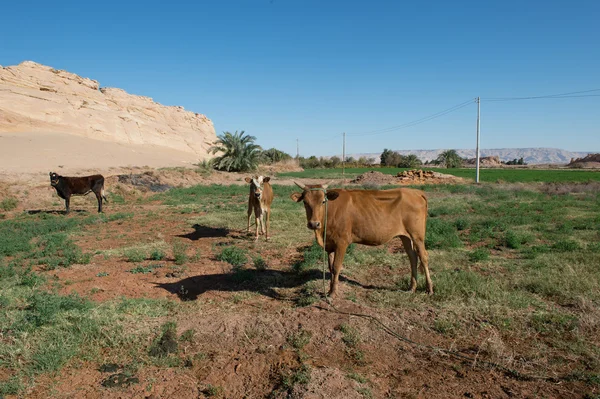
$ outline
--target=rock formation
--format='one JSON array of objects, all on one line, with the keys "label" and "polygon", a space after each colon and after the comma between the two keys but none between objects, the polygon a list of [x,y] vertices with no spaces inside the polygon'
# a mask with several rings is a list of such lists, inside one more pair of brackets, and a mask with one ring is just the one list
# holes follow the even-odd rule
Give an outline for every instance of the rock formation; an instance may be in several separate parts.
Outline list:
[{"label": "rock formation", "polygon": [[594,154],[589,154],[585,157],[575,159],[573,157],[570,162],[567,166],[571,168],[600,168],[600,153],[596,153]]},{"label": "rock formation", "polygon": [[29,61],[25,61],[17,66],[0,67],[0,132],[46,132],[65,133],[109,142],[160,146],[195,154],[201,159],[207,157],[207,150],[216,139],[215,132],[212,121],[205,116],[197,113],[186,111],[181,106],[165,106],[157,103],[148,97],[129,94],[118,88],[100,88],[98,81]]}]

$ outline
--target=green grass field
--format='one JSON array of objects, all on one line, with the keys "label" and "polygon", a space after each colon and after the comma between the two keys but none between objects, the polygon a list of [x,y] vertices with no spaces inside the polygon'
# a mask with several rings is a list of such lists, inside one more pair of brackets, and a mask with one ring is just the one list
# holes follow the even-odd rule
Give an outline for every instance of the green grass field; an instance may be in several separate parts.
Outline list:
[{"label": "green grass field", "polygon": [[[480,171],[480,182],[544,182],[548,183],[555,182],[581,182],[600,181],[600,171],[572,170],[514,169],[487,169],[482,168]],[[294,178],[306,178],[339,179],[343,177],[341,168],[334,169],[307,169],[302,172],[293,172],[279,173],[277,177]],[[345,171],[345,178],[352,179],[360,174],[371,170],[375,170],[385,174],[395,175],[399,172],[409,170],[405,168],[347,168]],[[431,170],[452,175],[463,178],[475,180],[475,169],[436,169],[422,168],[425,170]]]},{"label": "green grass field", "polygon": [[[426,244],[436,293],[430,297],[423,294],[424,279],[420,278],[417,295],[406,294],[409,284],[409,263],[405,255],[384,247],[350,246],[344,265],[344,300],[357,303],[372,314],[401,319],[409,326],[435,335],[437,344],[457,349],[477,347],[479,357],[533,374],[560,375],[563,381],[577,381],[585,392],[599,392],[600,381],[600,193],[593,187],[556,195],[541,191],[538,185],[480,185],[424,186],[430,201]],[[215,244],[203,257],[233,264],[231,284],[246,288],[224,293],[218,304],[203,300],[189,301],[140,298],[124,298],[95,303],[84,295],[60,295],[57,290],[69,283],[52,278],[52,271],[106,257],[122,263],[123,273],[141,277],[167,267],[192,265],[195,260],[187,256],[179,241],[167,242],[153,249],[144,241],[98,253],[84,252],[77,244],[78,237],[102,225],[108,239],[112,228],[123,222],[181,221],[189,230],[196,225],[235,230],[245,227],[247,186],[209,186],[178,188],[128,204],[112,205],[107,215],[16,215],[0,222],[0,368],[6,377],[0,381],[0,395],[23,393],[43,374],[51,376],[77,361],[100,365],[112,361],[127,362],[132,371],[150,367],[185,369],[188,359],[205,359],[203,353],[169,353],[154,357],[155,346],[169,334],[174,334],[176,324],[190,318],[201,309],[209,314],[221,305],[234,315],[237,308],[273,289],[279,280],[268,273],[272,260],[282,261],[282,271],[302,278],[321,269],[322,251],[312,243],[303,207],[288,198],[297,187],[276,185],[272,221],[273,241],[258,248],[249,240],[227,240],[225,248]],[[291,329],[282,343],[292,345],[302,364],[278,386],[291,390],[295,384],[306,384],[310,379],[310,359],[321,355],[306,345],[317,332]],[[559,182],[563,177],[576,181],[598,180],[598,172],[566,171],[484,170],[481,175],[496,173],[495,180]],[[286,315],[294,315],[320,300],[321,281],[307,278],[303,285],[279,290]],[[343,323],[340,329],[342,348],[352,365],[345,373],[353,380],[367,381],[352,370],[361,368],[369,354],[361,348],[363,339],[358,328]],[[338,171],[312,170],[287,176],[333,177]],[[261,335],[248,330],[240,345],[262,340]],[[405,318],[407,312],[434,316]],[[280,312],[271,304],[264,312]],[[359,174],[365,169],[351,169],[349,173]],[[395,174],[399,169],[377,169]],[[507,175],[519,175],[515,180],[508,180]],[[473,173],[462,169],[447,172]],[[95,278],[105,278],[106,274],[98,273]],[[478,342],[472,337],[488,337]],[[186,339],[194,340],[193,330]]]}]

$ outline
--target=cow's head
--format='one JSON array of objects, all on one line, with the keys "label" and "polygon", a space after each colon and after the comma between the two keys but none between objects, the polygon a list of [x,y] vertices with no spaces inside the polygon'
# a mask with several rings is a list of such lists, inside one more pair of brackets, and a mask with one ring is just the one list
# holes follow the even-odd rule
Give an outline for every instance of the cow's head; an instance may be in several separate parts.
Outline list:
[{"label": "cow's head", "polygon": [[245,177],[245,181],[250,184],[250,192],[255,198],[259,200],[262,198],[263,190],[263,183],[270,182],[270,177],[257,176],[253,177]]},{"label": "cow's head", "polygon": [[50,177],[51,185],[54,186],[58,185],[59,181],[61,176],[54,172],[51,172],[49,173]]},{"label": "cow's head", "polygon": [[339,196],[339,192],[327,192],[328,184],[322,185],[304,185],[295,181],[294,183],[303,190],[302,193],[292,193],[290,198],[296,202],[303,202],[305,207],[307,219],[307,227],[312,230],[318,230],[324,223],[326,202],[334,200]]}]

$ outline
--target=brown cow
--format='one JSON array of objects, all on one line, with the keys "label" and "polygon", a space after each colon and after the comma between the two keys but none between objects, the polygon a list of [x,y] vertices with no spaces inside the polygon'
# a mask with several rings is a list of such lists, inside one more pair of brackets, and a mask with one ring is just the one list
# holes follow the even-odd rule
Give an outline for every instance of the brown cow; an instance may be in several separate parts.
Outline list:
[{"label": "brown cow", "polygon": [[[411,268],[411,291],[415,293],[417,285],[417,257],[421,259],[421,265],[425,273],[428,293],[433,294],[433,286],[428,269],[428,254],[424,246],[427,212],[427,200],[423,191],[405,188],[386,190],[349,190],[341,189],[327,190],[327,185],[306,185],[295,183],[303,189],[303,193],[293,193],[290,197],[297,202],[304,202],[309,229],[314,230],[316,239],[320,246],[324,247],[329,255],[329,269],[332,275],[329,295],[334,295],[337,290],[339,276],[347,247],[352,243],[374,246],[385,244],[393,238],[399,236],[410,260]],[[326,208],[327,210],[326,233],[326,244],[323,243],[323,227]]]},{"label": "brown cow", "polygon": [[[259,232],[259,223],[261,234],[265,234],[266,240],[269,240],[269,229],[271,209],[271,204],[274,197],[272,188],[269,182],[271,177],[256,176],[254,177],[246,177],[245,181],[250,184],[250,188],[248,204],[248,225],[247,229],[250,233],[250,218],[253,210],[255,215],[256,231],[255,240],[258,240]],[[265,230],[265,225],[264,216],[266,213],[266,233]]]},{"label": "brown cow", "polygon": [[70,199],[72,195],[85,195],[93,191],[98,201],[98,213],[102,212],[102,198],[106,202],[108,202],[104,194],[104,177],[101,175],[97,175],[78,177],[67,177],[61,176],[53,172],[49,172],[50,176],[51,186],[55,188],[59,197],[65,199],[66,213],[69,213],[70,209]]}]

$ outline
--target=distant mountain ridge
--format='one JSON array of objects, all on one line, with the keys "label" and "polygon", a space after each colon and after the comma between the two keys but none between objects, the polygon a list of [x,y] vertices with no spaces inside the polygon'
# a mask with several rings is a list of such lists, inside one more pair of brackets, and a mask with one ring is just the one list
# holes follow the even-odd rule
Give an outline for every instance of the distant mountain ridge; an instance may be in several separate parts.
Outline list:
[{"label": "distant mountain ridge", "polygon": [[[599,151],[581,152],[576,152],[553,148],[503,148],[499,149],[480,149],[480,157],[489,156],[498,156],[501,161],[510,161],[514,159],[518,159],[522,157],[527,164],[568,164],[572,158],[580,158]],[[436,159],[445,149],[438,149],[434,150],[396,150],[399,154],[404,155],[414,154],[424,162]],[[475,158],[476,154],[474,149],[456,149],[457,153],[464,158]],[[369,158],[376,158],[378,163],[381,153],[363,153],[348,155],[357,158],[363,156]]]}]

